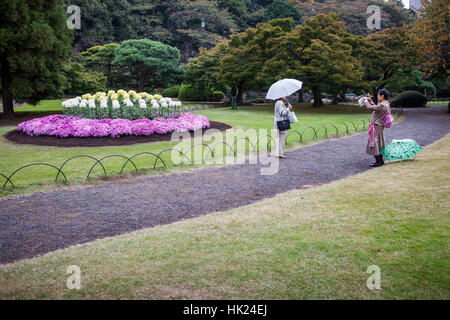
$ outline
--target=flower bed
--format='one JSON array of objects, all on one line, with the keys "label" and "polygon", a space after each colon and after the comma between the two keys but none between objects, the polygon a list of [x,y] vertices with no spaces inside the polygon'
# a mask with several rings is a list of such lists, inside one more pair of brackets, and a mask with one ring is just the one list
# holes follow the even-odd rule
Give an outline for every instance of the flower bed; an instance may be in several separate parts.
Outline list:
[{"label": "flower bed", "polygon": [[134,120],[122,119],[94,119],[80,118],[75,116],[57,115],[53,115],[41,118],[38,118],[23,122],[18,125],[18,131],[23,132],[28,135],[34,136],[41,135],[56,136],[61,138],[72,137],[111,137],[116,138],[125,135],[139,135],[166,134],[174,131],[181,132],[192,131],[210,127],[210,122],[205,116],[187,113],[181,113],[178,118],[165,118],[159,117],[152,120],[146,118]]},{"label": "flower bed", "polygon": [[83,118],[96,119],[124,119],[133,120],[145,118],[149,119],[153,119],[161,117],[166,118],[178,118],[182,105],[180,101],[176,101],[169,98],[165,98],[160,95],[151,95],[145,92],[137,93],[131,90],[127,92],[123,90],[119,90],[116,92],[111,90],[107,93],[103,92],[98,92],[93,95],[87,93],[81,97],[77,97],[63,102],[64,114],[68,116],[75,116]]}]

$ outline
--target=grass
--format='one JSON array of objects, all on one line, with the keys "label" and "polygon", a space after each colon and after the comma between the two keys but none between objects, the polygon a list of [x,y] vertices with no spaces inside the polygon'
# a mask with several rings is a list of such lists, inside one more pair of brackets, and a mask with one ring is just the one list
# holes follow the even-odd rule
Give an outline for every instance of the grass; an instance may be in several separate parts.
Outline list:
[{"label": "grass", "polygon": [[[397,162],[315,188],[291,191],[252,205],[104,239],[53,252],[41,257],[0,266],[0,296],[4,299],[266,299],[450,299],[450,276],[449,231],[450,193],[448,180],[450,148],[450,134],[427,148],[413,160]],[[70,264],[81,267],[81,290],[70,290],[66,288],[67,268]],[[367,269],[372,264],[381,268],[381,289],[372,291],[367,288]]]},{"label": "grass", "polygon": [[[176,146],[178,142],[157,142],[127,146],[84,148],[64,148],[26,145],[18,145],[8,142],[3,136],[8,132],[17,128],[14,126],[0,126],[0,173],[8,176],[20,167],[32,163],[49,163],[59,167],[68,158],[78,155],[89,155],[99,158],[114,154],[129,156],[142,152],[152,152],[157,154],[162,151]],[[71,161],[63,168],[69,182],[53,182],[57,172],[54,168],[41,166],[27,168],[17,173],[12,179],[17,188],[12,188],[8,185],[5,190],[1,190],[6,179],[0,176],[0,197],[40,191],[46,191],[65,186],[71,187],[90,183],[94,184],[103,182],[103,172],[99,164],[95,167],[89,180],[84,179],[95,161],[85,158],[79,158]],[[206,116],[212,121],[224,122],[236,129],[273,129],[273,106],[253,106],[251,107],[241,107],[239,111],[234,111],[229,108],[217,108],[195,111]],[[299,105],[296,110],[300,121],[292,126],[298,130],[311,126],[317,127],[333,124],[340,124],[340,130],[344,129],[343,122],[366,120],[371,116],[363,109],[350,106],[332,106],[319,109],[311,109],[304,105]],[[169,169],[164,169],[162,163],[158,162],[156,171],[153,169],[154,157],[150,156],[141,156],[133,159],[140,172],[144,174],[161,174],[169,172],[192,169],[205,164],[200,164],[195,166],[181,165],[174,165],[171,160],[171,152],[166,152],[162,157]],[[103,162],[109,176],[117,176],[125,161],[121,158],[110,158]],[[288,137],[287,142],[290,149],[299,147],[298,136],[294,134]],[[313,133],[311,129],[305,132],[305,144],[312,143]],[[124,170],[126,176],[135,172],[130,162]],[[44,104],[43,109],[36,109],[40,112],[54,108],[53,101],[48,104]],[[319,140],[324,138],[324,129],[319,134]],[[330,128],[330,135],[334,134],[334,130]],[[198,147],[191,152],[200,151]],[[208,149],[204,147],[204,155]],[[266,144],[261,140],[261,146]],[[251,150],[248,144],[246,150]],[[349,129],[354,130],[351,125]]]}]

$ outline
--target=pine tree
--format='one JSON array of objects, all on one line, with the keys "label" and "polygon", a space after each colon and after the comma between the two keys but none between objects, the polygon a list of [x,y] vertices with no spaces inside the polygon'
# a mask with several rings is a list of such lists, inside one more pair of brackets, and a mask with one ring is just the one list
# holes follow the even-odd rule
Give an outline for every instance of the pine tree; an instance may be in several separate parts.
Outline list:
[{"label": "pine tree", "polygon": [[67,62],[71,51],[72,32],[67,28],[65,13],[58,0],[9,0],[0,2],[0,61],[3,109],[6,117],[14,117],[13,101],[35,104],[40,100],[47,97],[60,95],[65,80],[62,71],[65,62]]}]

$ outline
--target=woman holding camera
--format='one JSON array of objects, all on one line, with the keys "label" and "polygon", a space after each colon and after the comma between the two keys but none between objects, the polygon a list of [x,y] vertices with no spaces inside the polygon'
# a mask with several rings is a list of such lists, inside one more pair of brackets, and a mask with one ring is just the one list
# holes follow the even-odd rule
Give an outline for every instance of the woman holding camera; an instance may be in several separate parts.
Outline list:
[{"label": "woman holding camera", "polygon": [[371,98],[370,93],[364,100],[364,105],[368,110],[373,110],[371,122],[369,126],[369,139],[366,146],[366,153],[375,157],[375,162],[369,165],[372,167],[376,167],[384,165],[383,157],[380,153],[380,151],[385,145],[384,130],[383,121],[386,116],[391,113],[390,106],[388,100],[390,94],[388,90],[384,89],[380,89],[378,93],[378,100],[379,104],[375,105]]},{"label": "woman holding camera", "polygon": [[289,130],[279,130],[278,123],[279,121],[283,121],[288,120],[288,114],[292,109],[292,105],[288,103],[287,108],[283,102],[287,99],[283,97],[276,100],[275,107],[274,128],[277,132],[278,147],[277,152],[277,156],[280,158],[286,158],[284,151],[286,136]]}]

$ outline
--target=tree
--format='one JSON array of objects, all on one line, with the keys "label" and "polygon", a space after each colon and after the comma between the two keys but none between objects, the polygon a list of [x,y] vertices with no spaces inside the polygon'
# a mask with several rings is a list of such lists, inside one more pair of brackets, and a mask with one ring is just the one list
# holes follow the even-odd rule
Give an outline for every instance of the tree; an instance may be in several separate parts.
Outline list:
[{"label": "tree", "polygon": [[173,81],[174,78],[181,75],[182,71],[179,65],[180,58],[180,54],[178,49],[162,43],[145,39],[139,40],[128,40],[123,42],[120,46],[115,49],[115,58],[112,63],[128,67],[131,69],[137,80],[139,91],[144,91],[144,87],[147,85],[154,87],[162,84],[166,85]]},{"label": "tree", "polygon": [[450,4],[448,0],[421,0],[422,8],[419,9],[418,18],[413,24],[409,32],[409,36],[418,52],[420,59],[419,68],[428,74],[436,74],[440,72],[444,72],[450,64],[449,60],[450,44],[449,40],[450,24]]},{"label": "tree", "polygon": [[268,21],[276,19],[287,18],[292,18],[295,24],[302,24],[302,17],[301,15],[294,5],[286,0],[274,0],[271,4],[266,7],[266,16]]},{"label": "tree", "polygon": [[46,97],[60,95],[64,80],[62,70],[64,62],[68,61],[71,48],[71,32],[66,25],[66,15],[58,0],[37,0],[33,1],[19,0],[0,1],[0,37],[1,41],[0,52],[1,84],[2,88],[3,108],[6,117],[14,117],[13,99],[19,102],[26,102],[33,104]]},{"label": "tree", "polygon": [[81,52],[90,47],[101,44],[112,42],[119,42],[128,39],[135,38],[138,29],[134,23],[130,14],[131,5],[129,1],[117,0],[104,0],[100,1],[84,0],[60,0],[65,8],[70,5],[78,5],[81,9],[81,28],[74,31],[74,42],[73,44],[75,52]]},{"label": "tree", "polygon": [[364,80],[368,81],[373,96],[376,100],[378,90],[384,87],[393,76],[400,70],[404,72],[411,72],[413,68],[412,62],[415,58],[415,52],[407,45],[409,41],[404,27],[381,30],[366,37],[371,46],[364,56],[363,60],[364,70]]},{"label": "tree", "polygon": [[273,57],[266,62],[264,69],[264,74],[273,74],[283,77],[294,77],[303,81],[305,86],[313,91],[314,101],[314,106],[322,106],[321,92],[327,92],[337,94],[345,88],[351,87],[360,80],[362,75],[360,62],[353,54],[353,47],[346,43],[346,37],[345,24],[338,21],[338,16],[334,13],[329,14],[320,14],[306,21],[303,26],[298,26],[291,32],[280,38],[277,46],[272,46]]},{"label": "tree", "polygon": [[249,88],[266,87],[274,78],[268,75],[263,75],[262,72],[265,62],[272,57],[274,46],[278,47],[277,40],[289,30],[292,30],[293,23],[292,19],[280,19],[278,20],[273,20],[267,23],[258,24],[256,28],[248,28],[245,32],[231,36],[225,55],[223,55],[220,61],[220,66],[219,81],[237,90],[237,103],[243,104],[243,99],[244,91]]},{"label": "tree", "polygon": [[91,93],[101,91],[106,91],[106,83],[107,79],[104,74],[98,72],[92,71],[87,71],[81,64],[77,63],[68,63],[64,68],[64,74],[67,80],[64,85],[63,90],[65,94],[74,95],[81,95],[87,93]]},{"label": "tree", "polygon": [[198,56],[193,58],[190,58],[188,63],[185,68],[185,80],[189,83],[202,88],[206,88],[211,91],[218,89],[222,89],[219,83],[220,65],[220,60],[226,53],[229,40],[222,40],[213,48],[209,50],[205,48],[200,48]]},{"label": "tree", "polygon": [[120,45],[116,43],[110,43],[103,46],[96,46],[92,47],[81,53],[82,64],[86,67],[90,69],[104,74],[107,78],[109,87],[114,87],[122,79],[124,74],[123,70],[121,71],[117,64],[113,64],[113,60],[115,59],[115,49]]},{"label": "tree", "polygon": [[386,88],[392,93],[400,93],[404,91],[417,91],[422,93],[426,96],[436,97],[436,88],[433,83],[424,80],[421,72],[415,69],[411,72],[405,72],[400,69],[386,84]]},{"label": "tree", "polygon": [[373,32],[367,26],[367,19],[369,16],[367,9],[369,5],[376,5],[380,7],[381,11],[381,29],[404,26],[413,20],[413,13],[409,10],[405,9],[401,0],[392,0],[388,1],[380,0],[337,0],[315,1],[303,1],[293,0],[294,4],[305,19],[310,18],[318,14],[327,14],[333,12],[337,13],[340,21],[345,23],[347,32],[356,35],[366,36]]},{"label": "tree", "polygon": [[169,30],[172,33],[173,43],[177,45],[182,53],[182,61],[187,62],[189,56],[196,55],[200,47],[204,47],[211,48],[222,38],[231,34],[232,30],[235,26],[234,21],[227,10],[220,10],[213,1],[201,0],[196,1],[181,1],[176,5],[170,17]]}]

